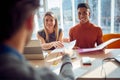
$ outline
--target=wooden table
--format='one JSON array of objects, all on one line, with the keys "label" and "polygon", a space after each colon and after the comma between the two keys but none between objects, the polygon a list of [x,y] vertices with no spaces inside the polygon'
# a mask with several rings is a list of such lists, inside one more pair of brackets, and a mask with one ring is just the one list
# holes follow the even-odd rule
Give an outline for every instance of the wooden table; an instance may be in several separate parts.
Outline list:
[{"label": "wooden table", "polygon": [[[120,80],[120,63],[117,62],[113,60],[112,61],[104,62],[103,63],[103,59],[110,57],[114,57],[115,56],[120,55],[120,49],[107,49],[104,51],[100,51],[85,53],[77,53],[77,51],[72,51],[78,56],[74,59],[72,59],[73,68],[75,75],[77,78],[77,80],[105,80],[105,77],[108,80]],[[37,67],[48,66],[46,67],[51,67],[51,65],[52,65],[56,62],[61,62],[61,60],[60,60],[62,56],[59,54],[60,55],[56,54],[49,54],[47,58],[43,60],[30,60],[30,62],[33,66]],[[81,62],[81,58],[84,57],[90,57],[90,58],[92,62],[92,64],[90,65],[83,65]]]}]

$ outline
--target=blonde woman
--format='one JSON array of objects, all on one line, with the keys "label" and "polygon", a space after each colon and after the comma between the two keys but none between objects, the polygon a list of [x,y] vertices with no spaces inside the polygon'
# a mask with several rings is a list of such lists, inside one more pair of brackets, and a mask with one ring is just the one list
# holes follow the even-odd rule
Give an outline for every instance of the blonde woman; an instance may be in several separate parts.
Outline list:
[{"label": "blonde woman", "polygon": [[38,30],[37,37],[41,42],[41,45],[44,50],[52,50],[56,48],[60,48],[63,47],[62,40],[63,34],[62,29],[59,29],[58,27],[58,23],[57,19],[54,14],[53,12],[46,12],[44,16],[44,29],[39,31]]}]

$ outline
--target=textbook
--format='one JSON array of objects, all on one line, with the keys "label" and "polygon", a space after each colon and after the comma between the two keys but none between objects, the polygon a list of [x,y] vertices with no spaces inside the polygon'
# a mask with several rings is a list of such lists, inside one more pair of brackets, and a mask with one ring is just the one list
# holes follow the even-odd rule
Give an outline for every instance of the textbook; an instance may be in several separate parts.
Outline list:
[{"label": "textbook", "polygon": [[120,40],[120,38],[113,38],[105,42],[94,48],[86,48],[78,49],[78,51],[79,53],[88,52],[94,51],[101,50],[107,46],[108,45],[118,40]]},{"label": "textbook", "polygon": [[31,60],[41,59],[45,59],[48,54],[46,51],[43,51],[39,40],[32,40],[25,46],[24,47],[24,48],[23,54],[24,52],[23,56],[24,55],[26,59]]},{"label": "textbook", "polygon": [[62,48],[57,48],[52,51],[51,52],[51,53],[64,52],[66,51],[64,50],[71,50],[69,49],[73,50],[71,49],[75,46],[76,40],[66,43],[63,43],[64,47]]}]

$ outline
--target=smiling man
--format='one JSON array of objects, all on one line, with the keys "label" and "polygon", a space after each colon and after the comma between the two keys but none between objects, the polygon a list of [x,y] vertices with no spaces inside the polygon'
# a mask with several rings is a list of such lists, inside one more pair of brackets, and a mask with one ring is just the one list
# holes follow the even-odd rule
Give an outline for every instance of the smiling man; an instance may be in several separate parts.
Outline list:
[{"label": "smiling man", "polygon": [[100,44],[102,43],[102,32],[101,28],[96,25],[91,23],[89,19],[90,17],[90,8],[88,4],[86,3],[81,3],[77,5],[79,6],[77,8],[78,14],[78,16],[79,20],[80,20],[78,24],[72,27],[69,32],[70,40],[71,41],[76,40],[76,44],[74,48],[74,49],[83,48],[91,48],[95,47],[96,42],[98,46]]}]

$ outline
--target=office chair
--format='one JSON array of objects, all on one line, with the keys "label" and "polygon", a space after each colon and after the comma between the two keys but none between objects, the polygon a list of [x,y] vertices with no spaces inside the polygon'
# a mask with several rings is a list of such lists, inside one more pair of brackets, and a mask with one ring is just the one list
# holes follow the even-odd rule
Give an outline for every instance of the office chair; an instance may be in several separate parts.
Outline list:
[{"label": "office chair", "polygon": [[[120,38],[120,34],[112,33],[108,33],[110,34],[104,34],[102,38],[103,39],[103,43],[104,42],[110,39],[115,38]],[[120,48],[120,40],[118,40],[112,43],[105,47],[108,49],[113,48]]]}]

